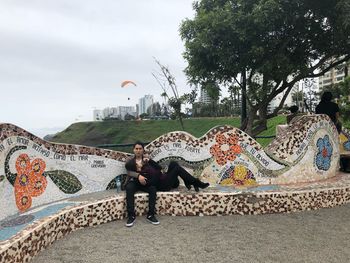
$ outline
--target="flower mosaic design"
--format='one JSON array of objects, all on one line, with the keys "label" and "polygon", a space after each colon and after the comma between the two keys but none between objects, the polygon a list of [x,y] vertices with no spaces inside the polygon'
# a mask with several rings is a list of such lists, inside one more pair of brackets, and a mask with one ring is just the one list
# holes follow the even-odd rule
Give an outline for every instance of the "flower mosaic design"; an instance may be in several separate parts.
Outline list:
[{"label": "flower mosaic design", "polygon": [[333,151],[333,148],[329,140],[329,136],[327,135],[326,134],[323,138],[319,138],[317,141],[317,149],[318,151],[315,158],[315,162],[318,169],[321,170],[327,171],[330,167],[331,163],[331,159]]},{"label": "flower mosaic design", "polygon": [[346,151],[350,151],[350,141],[346,141],[348,142],[344,142],[343,145],[343,146]]},{"label": "flower mosaic design", "polygon": [[252,172],[244,166],[242,165],[238,165],[232,167],[225,172],[220,182],[221,185],[225,185],[246,186],[252,186],[257,185],[256,179],[255,178]]},{"label": "flower mosaic design", "polygon": [[343,148],[343,150],[348,151],[350,151],[350,136],[349,134],[344,132],[343,130],[339,135],[339,140]]},{"label": "flower mosaic design", "polygon": [[46,167],[45,163],[42,159],[38,158],[34,159],[31,163],[28,154],[21,154],[17,159],[15,164],[18,176],[16,178],[14,185],[14,190],[15,194],[16,204],[19,210],[23,212],[32,206],[32,197],[36,197],[40,195],[45,191],[47,184],[47,179],[43,174]]},{"label": "flower mosaic design", "polygon": [[215,139],[216,143],[210,147],[210,152],[211,154],[215,159],[218,165],[224,165],[229,161],[234,161],[236,158],[242,151],[241,147],[238,144],[238,138],[235,134],[228,133],[228,138],[223,134],[222,133],[218,133],[215,137]]}]

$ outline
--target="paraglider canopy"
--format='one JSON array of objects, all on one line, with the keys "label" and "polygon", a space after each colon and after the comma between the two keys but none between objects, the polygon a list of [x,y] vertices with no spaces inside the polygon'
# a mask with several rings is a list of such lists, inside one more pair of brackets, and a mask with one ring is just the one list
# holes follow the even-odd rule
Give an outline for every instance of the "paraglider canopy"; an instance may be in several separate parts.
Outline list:
[{"label": "paraglider canopy", "polygon": [[121,83],[121,87],[123,87],[129,84],[134,84],[132,85],[137,86],[136,83],[130,80],[126,80]]}]

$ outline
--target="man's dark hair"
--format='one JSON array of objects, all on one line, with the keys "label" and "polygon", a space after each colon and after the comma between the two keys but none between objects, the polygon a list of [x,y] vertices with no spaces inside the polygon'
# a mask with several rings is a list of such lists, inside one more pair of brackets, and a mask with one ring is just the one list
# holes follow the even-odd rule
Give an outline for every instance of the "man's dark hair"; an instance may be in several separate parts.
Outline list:
[{"label": "man's dark hair", "polygon": [[330,102],[332,100],[333,96],[331,92],[330,91],[326,91],[322,94],[321,101],[324,102]]},{"label": "man's dark hair", "polygon": [[294,105],[290,107],[289,110],[291,113],[295,113],[298,112],[299,109],[298,106]]},{"label": "man's dark hair", "polygon": [[144,150],[144,146],[143,142],[139,141],[136,141],[133,145],[133,150],[136,146],[137,145],[141,145]]}]

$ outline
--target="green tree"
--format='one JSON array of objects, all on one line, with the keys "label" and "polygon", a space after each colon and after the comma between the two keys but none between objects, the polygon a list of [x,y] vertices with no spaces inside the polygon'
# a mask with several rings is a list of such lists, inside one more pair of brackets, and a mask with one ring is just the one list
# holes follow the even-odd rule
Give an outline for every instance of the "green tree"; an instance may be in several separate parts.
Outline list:
[{"label": "green tree", "polygon": [[[267,119],[277,115],[278,111],[282,108],[286,98],[295,83],[305,78],[316,77],[322,75],[331,68],[350,58],[350,26],[348,22],[349,14],[343,10],[348,10],[348,1],[342,0],[295,0],[291,1],[281,0],[204,0],[194,2],[195,18],[183,20],[180,29],[180,34],[185,43],[184,58],[189,62],[185,71],[191,83],[204,83],[211,81],[221,84],[230,85],[239,84],[242,91],[242,104],[245,100],[244,96],[246,92],[249,111],[245,122],[240,127],[250,134],[255,135],[266,128]],[[271,113],[267,112],[269,103],[280,93],[284,94],[278,107]]]},{"label": "green tree", "polygon": [[337,101],[339,105],[340,109],[340,115],[342,119],[342,120],[350,122],[350,77],[346,77],[343,81],[333,85],[333,86],[328,90],[332,92],[334,97]]}]

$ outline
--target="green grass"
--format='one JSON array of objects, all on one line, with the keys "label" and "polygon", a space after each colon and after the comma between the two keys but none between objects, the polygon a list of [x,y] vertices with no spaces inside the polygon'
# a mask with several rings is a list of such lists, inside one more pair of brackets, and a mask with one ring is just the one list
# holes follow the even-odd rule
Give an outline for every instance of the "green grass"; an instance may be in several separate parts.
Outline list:
[{"label": "green grass", "polygon": [[[264,131],[259,134],[259,136],[267,136],[276,135],[276,126],[282,124],[287,124],[286,117],[281,115],[282,116],[278,116],[267,121],[267,130]],[[273,139],[274,138],[258,138],[257,141],[264,147],[268,145]]]},{"label": "green grass", "polygon": [[[92,146],[107,144],[125,144],[132,143],[138,140],[145,142],[149,142],[164,134],[169,132],[181,130],[180,122],[176,120],[148,120],[146,121],[114,121],[92,122],[87,122],[75,123],[71,125],[66,129],[55,136],[51,141],[72,144],[78,144]],[[199,118],[185,119],[184,122],[185,131],[196,137],[201,137],[210,129],[218,125],[230,125],[238,128],[240,124],[240,118]],[[278,116],[268,121],[268,130],[260,134],[262,135],[275,135],[275,126],[286,121],[284,116]],[[259,143],[265,146],[273,139],[258,139]],[[130,148],[121,147],[112,149],[124,151],[130,151]]]},{"label": "green grass", "polygon": [[343,127],[348,128],[346,129],[350,129],[350,121],[344,121],[343,123]]}]

